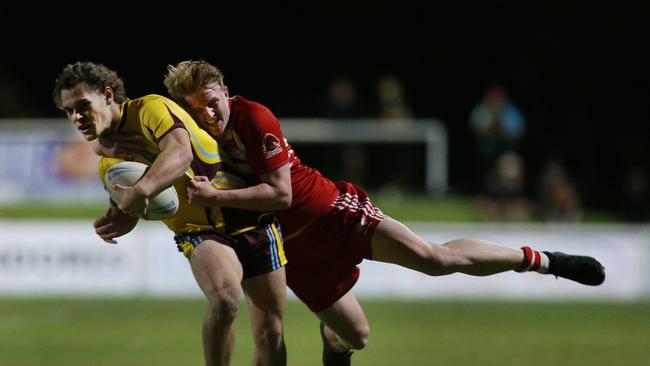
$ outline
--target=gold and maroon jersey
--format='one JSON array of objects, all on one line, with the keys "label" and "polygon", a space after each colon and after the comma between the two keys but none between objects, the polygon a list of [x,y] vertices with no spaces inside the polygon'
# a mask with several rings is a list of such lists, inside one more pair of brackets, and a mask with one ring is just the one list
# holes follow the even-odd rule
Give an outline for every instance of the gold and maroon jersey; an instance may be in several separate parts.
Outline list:
[{"label": "gold and maroon jersey", "polygon": [[[262,213],[230,208],[209,208],[188,204],[186,184],[195,175],[207,176],[212,181],[212,185],[218,189],[244,188],[244,181],[233,175],[223,171],[221,158],[216,141],[208,133],[201,129],[186,111],[173,101],[162,96],[153,94],[125,102],[121,107],[121,121],[113,127],[112,132],[120,134],[136,134],[144,137],[146,141],[142,144],[145,151],[140,155],[134,156],[134,160],[150,165],[160,152],[158,144],[172,129],[181,128],[189,133],[194,158],[186,174],[175,181],[174,186],[179,196],[179,207],[177,213],[163,222],[175,233],[189,233],[210,230],[215,230],[228,234],[241,233],[255,228]],[[99,163],[99,172],[101,178],[110,166],[122,160],[114,158],[102,158]]]}]

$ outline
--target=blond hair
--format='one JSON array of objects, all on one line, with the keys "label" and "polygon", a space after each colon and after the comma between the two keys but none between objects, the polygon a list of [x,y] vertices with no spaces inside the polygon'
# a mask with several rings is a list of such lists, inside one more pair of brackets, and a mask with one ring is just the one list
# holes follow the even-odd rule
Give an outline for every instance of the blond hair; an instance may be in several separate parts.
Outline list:
[{"label": "blond hair", "polygon": [[175,99],[182,101],[183,98],[198,91],[203,88],[216,84],[223,87],[224,86],[223,75],[219,69],[209,63],[202,60],[196,61],[191,60],[179,62],[176,66],[168,65],[167,72],[164,79],[164,83],[169,94]]}]

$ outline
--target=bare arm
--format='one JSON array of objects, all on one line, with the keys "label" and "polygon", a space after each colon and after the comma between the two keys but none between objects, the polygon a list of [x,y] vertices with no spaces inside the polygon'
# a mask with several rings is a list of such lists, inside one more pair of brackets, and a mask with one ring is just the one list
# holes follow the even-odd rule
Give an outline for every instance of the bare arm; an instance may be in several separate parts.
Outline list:
[{"label": "bare arm", "polygon": [[133,187],[147,197],[171,185],[175,180],[183,175],[188,169],[193,159],[191,145],[187,131],[183,129],[177,128],[172,131],[163,138],[158,144],[161,151],[143,178]]},{"label": "bare arm", "polygon": [[203,206],[213,206],[237,208],[258,211],[273,211],[286,209],[291,205],[292,195],[290,168],[290,164],[288,163],[270,173],[260,177],[262,183],[246,188],[230,190],[217,190],[213,188],[207,178],[203,177],[197,177],[188,183],[188,196],[190,204],[195,204]]},{"label": "bare arm", "polygon": [[147,205],[147,198],[154,194],[171,185],[175,180],[183,175],[190,166],[193,156],[187,131],[180,129],[174,129],[161,140],[158,145],[161,151],[147,172],[134,187],[122,187],[118,186],[115,188],[123,191],[122,201],[119,208],[133,216],[142,216],[145,214]]}]

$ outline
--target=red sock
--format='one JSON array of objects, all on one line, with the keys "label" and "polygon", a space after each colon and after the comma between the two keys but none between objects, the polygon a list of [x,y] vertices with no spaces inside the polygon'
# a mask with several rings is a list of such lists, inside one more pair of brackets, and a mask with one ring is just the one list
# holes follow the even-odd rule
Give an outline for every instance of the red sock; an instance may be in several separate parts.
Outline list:
[{"label": "red sock", "polygon": [[515,270],[516,272],[537,271],[540,267],[542,257],[540,252],[535,250],[528,246],[525,246],[521,248],[524,252],[524,256],[522,264]]}]

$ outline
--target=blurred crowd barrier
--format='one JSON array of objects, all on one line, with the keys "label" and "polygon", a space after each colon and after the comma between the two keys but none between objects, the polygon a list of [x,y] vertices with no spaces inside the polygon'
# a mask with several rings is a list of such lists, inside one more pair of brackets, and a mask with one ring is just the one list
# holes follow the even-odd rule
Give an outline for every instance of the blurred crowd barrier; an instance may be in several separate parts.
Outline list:
[{"label": "blurred crowd barrier", "polygon": [[[630,225],[592,225],[496,224],[408,223],[413,230],[431,242],[441,243],[459,237],[474,237],[497,241],[516,247],[526,243],[544,250],[559,250],[571,253],[592,255],[601,260],[607,270],[607,279],[603,285],[596,287],[583,286],[573,282],[533,273],[518,274],[513,271],[487,277],[474,277],[458,274],[434,278],[393,265],[367,261],[361,263],[361,279],[353,290],[359,297],[426,298],[430,299],[461,298],[564,300],[615,300],[630,301],[650,298],[650,227]],[[167,296],[171,297],[202,296],[192,277],[187,259],[177,251],[170,231],[160,222],[142,222],[133,232],[119,239],[119,245],[105,244],[93,231],[91,220],[71,221],[31,221],[0,220],[0,296]]]},{"label": "blurred crowd barrier", "polygon": [[[103,188],[97,177],[97,165],[98,157],[94,155],[90,147],[68,121],[61,119],[29,120],[0,120],[0,204],[29,200],[58,202],[71,201],[99,202],[105,199]],[[410,120],[406,123],[391,125],[382,124],[377,120],[356,120],[346,123],[315,119],[282,119],[283,132],[290,143],[312,144],[322,146],[326,144],[357,144],[374,143],[389,144],[406,143],[423,145],[425,149],[425,190],[432,194],[441,195],[446,192],[448,183],[447,170],[448,151],[446,130],[438,120]],[[323,149],[325,155],[329,150]]]},{"label": "blurred crowd barrier", "polygon": [[98,179],[97,164],[99,159],[70,123],[60,119],[46,119],[42,120],[3,120],[0,124],[0,204],[27,201],[49,201],[53,202],[80,201],[92,202],[106,199],[103,187]]}]

